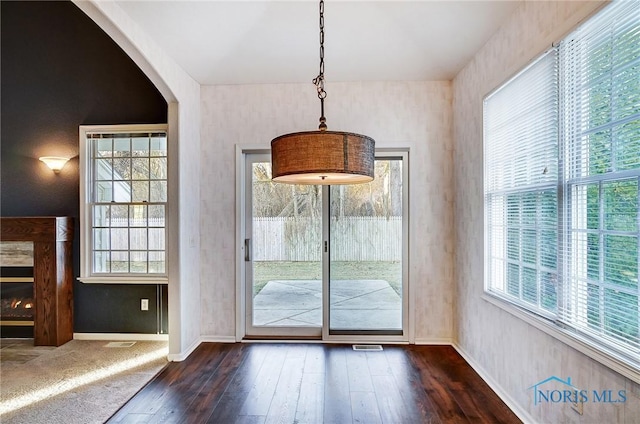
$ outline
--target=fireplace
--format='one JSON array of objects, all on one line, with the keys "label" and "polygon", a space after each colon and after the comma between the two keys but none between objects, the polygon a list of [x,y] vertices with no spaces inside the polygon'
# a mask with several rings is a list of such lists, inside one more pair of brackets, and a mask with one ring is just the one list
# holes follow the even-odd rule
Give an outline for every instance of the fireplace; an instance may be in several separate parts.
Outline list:
[{"label": "fireplace", "polygon": [[1,323],[0,332],[3,337],[33,337],[35,346],[60,346],[73,338],[73,280],[72,257],[73,221],[70,217],[18,217],[14,218],[2,217],[0,221],[0,263],[1,267],[0,290],[0,317]]},{"label": "fireplace", "polygon": [[2,283],[0,318],[2,322],[15,320],[18,321],[30,321],[33,326],[33,310],[34,306],[33,295],[33,283]]},{"label": "fireplace", "polygon": [[0,333],[2,337],[21,338],[33,338],[34,316],[35,307],[34,298],[33,267],[1,267],[0,272]]}]

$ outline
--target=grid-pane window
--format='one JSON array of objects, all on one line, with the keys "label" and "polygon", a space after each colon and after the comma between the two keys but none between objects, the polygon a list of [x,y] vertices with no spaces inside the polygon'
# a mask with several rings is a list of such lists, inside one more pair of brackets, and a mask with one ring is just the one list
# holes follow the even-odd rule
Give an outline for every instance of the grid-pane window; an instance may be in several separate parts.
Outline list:
[{"label": "grid-pane window", "polygon": [[555,49],[548,52],[486,99],[484,103],[485,170],[485,199],[488,229],[487,246],[490,263],[488,270],[489,291],[544,314],[556,311],[557,295],[557,253],[556,246],[558,225],[557,214],[558,149],[557,54]]},{"label": "grid-pane window", "polygon": [[636,2],[613,2],[559,43],[558,48],[548,52],[485,99],[484,104],[486,251],[486,291],[552,320],[595,346],[615,351],[637,364],[640,353],[640,164],[640,9]]},{"label": "grid-pane window", "polygon": [[142,132],[87,132],[86,138],[87,147],[90,153],[88,172],[90,176],[89,209],[91,220],[90,244],[91,248],[91,274],[166,274],[166,225],[167,193],[167,137],[164,131]]},{"label": "grid-pane window", "polygon": [[639,223],[640,133],[640,7],[634,2],[620,2],[606,9],[596,18],[582,26],[560,45],[561,73],[566,76],[561,92],[563,125],[565,204],[566,216],[563,252],[566,265],[565,293],[559,315],[560,320],[590,336],[618,346],[635,354],[640,353],[639,314],[639,288],[638,284],[640,231]]}]

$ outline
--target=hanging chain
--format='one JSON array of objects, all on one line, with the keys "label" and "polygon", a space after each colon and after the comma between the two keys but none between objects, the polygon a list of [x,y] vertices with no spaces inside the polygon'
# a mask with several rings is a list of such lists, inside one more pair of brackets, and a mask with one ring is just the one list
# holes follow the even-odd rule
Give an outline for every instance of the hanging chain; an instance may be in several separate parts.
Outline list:
[{"label": "hanging chain", "polygon": [[319,130],[323,131],[327,129],[326,120],[324,113],[324,99],[326,98],[327,94],[324,88],[324,16],[324,0],[320,0],[319,7],[319,23],[320,33],[319,37],[320,43],[320,58],[319,75],[313,79],[313,84],[316,85],[317,91],[321,104],[321,116],[319,120],[320,121]]},{"label": "hanging chain", "polygon": [[326,93],[324,89],[324,0],[320,0],[320,18],[319,20],[320,34],[319,38],[320,42],[320,59],[319,74],[313,81],[317,88],[318,96],[319,99],[323,99],[326,98]]}]

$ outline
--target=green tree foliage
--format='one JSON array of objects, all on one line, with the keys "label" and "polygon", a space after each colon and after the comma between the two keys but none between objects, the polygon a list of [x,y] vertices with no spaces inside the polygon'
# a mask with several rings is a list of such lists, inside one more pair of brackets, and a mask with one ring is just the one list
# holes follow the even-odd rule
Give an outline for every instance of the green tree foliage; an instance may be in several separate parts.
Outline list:
[{"label": "green tree foliage", "polygon": [[[587,189],[587,274],[590,281],[588,285],[588,324],[614,337],[637,341],[639,337],[638,242],[638,185],[640,170],[640,32],[637,25],[617,38],[607,38],[590,56],[587,81],[590,88],[588,99],[588,128],[594,129],[587,137],[589,175],[611,175],[612,179],[589,185]],[[616,179],[615,173],[623,171],[627,173],[624,178]]]}]

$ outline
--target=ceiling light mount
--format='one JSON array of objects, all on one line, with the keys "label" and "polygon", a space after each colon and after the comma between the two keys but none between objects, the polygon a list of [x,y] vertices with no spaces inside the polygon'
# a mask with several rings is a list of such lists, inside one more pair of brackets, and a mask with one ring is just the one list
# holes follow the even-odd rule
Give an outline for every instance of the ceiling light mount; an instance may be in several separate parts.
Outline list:
[{"label": "ceiling light mount", "polygon": [[286,134],[275,138],[271,141],[271,152],[273,181],[294,184],[314,184],[326,185],[353,184],[371,182],[374,178],[375,140],[367,136],[348,132],[328,131],[324,111],[324,101],[327,95],[324,86],[324,0],[320,0],[319,4],[320,50],[320,64],[319,75],[312,80],[316,87],[321,106],[321,113],[318,131],[311,131]]}]

